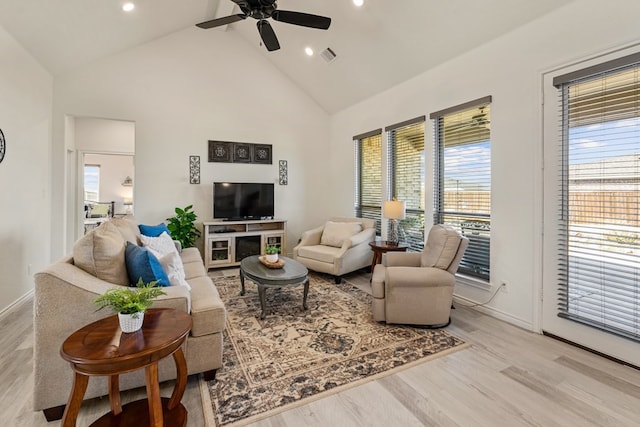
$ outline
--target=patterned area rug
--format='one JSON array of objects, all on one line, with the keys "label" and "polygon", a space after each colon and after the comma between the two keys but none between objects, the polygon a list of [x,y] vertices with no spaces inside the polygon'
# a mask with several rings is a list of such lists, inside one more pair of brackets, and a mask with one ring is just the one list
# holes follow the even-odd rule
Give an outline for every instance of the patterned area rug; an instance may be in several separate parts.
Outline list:
[{"label": "patterned area rug", "polygon": [[207,382],[201,379],[201,387],[206,425],[243,425],[310,401],[388,374],[395,370],[465,347],[463,341],[444,330],[432,330],[401,326],[380,324],[374,321],[371,312],[371,296],[345,281],[338,286],[321,276],[311,274],[307,311],[302,310],[302,286],[277,290],[266,289],[267,318],[260,321],[260,305],[256,286],[248,279],[246,296],[240,296],[240,282],[238,277],[213,279],[229,312],[224,336],[223,367],[218,370],[216,380]]}]

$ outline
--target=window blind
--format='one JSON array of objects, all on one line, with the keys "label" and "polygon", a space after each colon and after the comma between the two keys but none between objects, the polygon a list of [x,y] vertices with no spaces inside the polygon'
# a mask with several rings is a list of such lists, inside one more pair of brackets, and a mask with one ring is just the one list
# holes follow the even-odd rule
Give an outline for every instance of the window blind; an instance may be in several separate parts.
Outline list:
[{"label": "window blind", "polygon": [[[615,68],[598,67],[563,76],[553,83],[559,87],[561,130],[559,149],[561,197],[559,213],[558,303],[558,316],[589,325],[633,340],[640,341],[640,224],[640,64],[627,63],[623,60],[606,64]],[[637,55],[630,60],[640,61]]]},{"label": "window blind", "polygon": [[469,240],[469,245],[460,264],[458,272],[488,280],[490,273],[491,187],[491,152],[490,129],[491,119],[490,96],[431,114],[430,116],[434,121],[434,140],[436,144],[435,170],[434,223],[452,225],[462,232]]},{"label": "window blind", "polygon": [[355,216],[361,218],[368,218],[376,221],[376,231],[377,235],[381,234],[382,180],[382,128],[374,131],[354,137],[355,157],[355,187],[354,191],[355,197]]},{"label": "window blind", "polygon": [[425,117],[422,116],[384,128],[388,136],[388,175],[391,192],[390,197],[405,202],[406,214],[405,219],[399,222],[400,234],[400,240],[406,243],[411,251],[422,251],[424,247],[425,156],[424,145],[424,127]]}]

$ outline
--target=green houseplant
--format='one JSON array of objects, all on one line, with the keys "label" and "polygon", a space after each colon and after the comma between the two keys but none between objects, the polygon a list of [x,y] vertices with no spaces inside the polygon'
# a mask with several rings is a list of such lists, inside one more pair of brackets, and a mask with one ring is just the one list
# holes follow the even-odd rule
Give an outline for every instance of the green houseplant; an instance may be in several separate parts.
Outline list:
[{"label": "green houseplant", "polygon": [[278,256],[280,249],[277,245],[266,245],[265,250],[266,258],[268,262],[274,263],[278,261]]},{"label": "green houseplant", "polygon": [[172,238],[175,240],[179,241],[183,248],[193,247],[197,238],[200,237],[201,233],[194,223],[198,216],[192,210],[193,206],[189,205],[183,209],[176,207],[174,217],[167,218],[168,223],[167,227]]},{"label": "green houseplant", "polygon": [[127,287],[121,286],[108,289],[105,293],[97,297],[94,302],[98,307],[97,311],[106,308],[110,308],[113,312],[118,314],[121,328],[123,332],[134,332],[142,327],[145,310],[152,306],[154,299],[161,295],[167,295],[160,287],[157,287],[157,280],[146,284],[140,279],[135,287]]}]

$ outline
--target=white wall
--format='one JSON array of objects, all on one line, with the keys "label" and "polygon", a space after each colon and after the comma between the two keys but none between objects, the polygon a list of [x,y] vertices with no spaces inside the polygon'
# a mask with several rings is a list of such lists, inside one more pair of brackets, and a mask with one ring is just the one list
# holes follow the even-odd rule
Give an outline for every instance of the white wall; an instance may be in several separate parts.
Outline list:
[{"label": "white wall", "polygon": [[[276,216],[288,220],[288,246],[289,252],[304,229],[314,226],[329,214],[332,189],[327,186],[329,131],[329,117],[319,106],[237,35],[218,31],[212,33],[190,28],[84,67],[56,79],[54,83],[54,101],[53,178],[57,191],[54,195],[54,225],[61,225],[67,222],[64,210],[65,148],[65,115],[99,117],[132,121],[136,123],[135,196],[135,216],[140,222],[157,223],[172,215],[174,207],[193,204],[200,221],[212,218],[212,182],[223,181],[278,182],[278,159],[289,160],[289,186],[276,186]],[[273,144],[273,165],[207,163],[207,140],[234,141]],[[189,185],[189,155],[201,156],[201,185]],[[52,252],[58,255],[70,250],[70,243],[65,244],[64,233],[54,227]]]},{"label": "white wall", "polygon": [[[490,305],[492,314],[524,327],[538,329],[539,309],[536,303],[541,282],[541,230],[543,197],[541,185],[542,148],[541,93],[542,72],[552,67],[599,54],[633,42],[640,42],[640,26],[636,23],[640,12],[640,3],[621,0],[604,2],[596,0],[583,0],[576,2],[368,100],[332,116],[331,152],[332,156],[330,175],[335,185],[353,182],[352,171],[353,157],[352,136],[435,111],[488,95],[494,96],[491,108],[492,136],[492,202],[491,281],[494,288],[503,282],[508,283],[509,291],[499,293]],[[492,293],[476,288],[460,285],[455,289],[458,296],[477,302],[486,301]],[[334,202],[348,213],[353,199],[352,185],[343,185]],[[427,157],[427,208],[432,207],[432,156]],[[426,153],[433,153],[432,124],[428,119],[426,134]],[[427,222],[432,218],[431,210],[424,215]]]},{"label": "white wall", "polygon": [[44,267],[49,262],[50,222],[49,154],[51,129],[52,77],[0,26],[0,126],[6,139],[7,146],[5,159],[0,165],[0,182],[2,186],[0,193],[0,292],[0,313],[29,293],[33,288],[33,273]]},{"label": "white wall", "polygon": [[135,154],[135,123],[129,121],[115,120],[87,117],[75,117],[74,134],[75,146],[78,150],[111,153],[124,153]]}]

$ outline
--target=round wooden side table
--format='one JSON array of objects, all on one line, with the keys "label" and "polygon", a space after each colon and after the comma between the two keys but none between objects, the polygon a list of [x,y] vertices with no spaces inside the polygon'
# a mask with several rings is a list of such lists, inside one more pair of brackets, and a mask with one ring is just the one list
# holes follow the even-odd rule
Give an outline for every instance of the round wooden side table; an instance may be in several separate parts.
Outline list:
[{"label": "round wooden side table", "polygon": [[[187,383],[187,367],[185,358],[181,347],[192,327],[191,317],[186,313],[172,309],[150,309],[145,312],[142,330],[131,333],[124,333],[120,330],[117,316],[112,316],[99,320],[84,327],[71,334],[63,343],[60,352],[61,356],[70,363],[74,373],[74,383],[64,413],[61,426],[66,427],[74,427],[90,376],[109,376],[109,395],[111,411],[94,422],[91,426],[186,426],[187,412],[181,402]],[[147,398],[121,406],[119,388],[119,374],[145,368]],[[170,398],[161,398],[158,380],[158,361],[172,354],[177,372],[176,385]]]},{"label": "round wooden side table", "polygon": [[387,252],[406,252],[408,246],[403,244],[395,243],[391,243],[387,241],[381,241],[377,240],[375,241],[369,242],[369,245],[374,252],[371,265],[371,271],[372,275],[376,265],[382,263],[382,255]]}]

